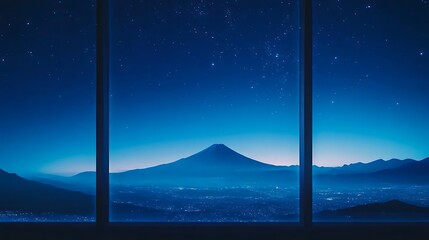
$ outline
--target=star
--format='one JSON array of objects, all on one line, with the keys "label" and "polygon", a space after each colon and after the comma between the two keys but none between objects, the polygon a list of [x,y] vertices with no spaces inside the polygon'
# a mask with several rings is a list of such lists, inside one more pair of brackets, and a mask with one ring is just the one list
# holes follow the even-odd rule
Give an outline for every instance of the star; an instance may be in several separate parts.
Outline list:
[{"label": "star", "polygon": [[418,55],[423,56],[424,54],[424,52],[422,51],[418,53],[420,54]]}]

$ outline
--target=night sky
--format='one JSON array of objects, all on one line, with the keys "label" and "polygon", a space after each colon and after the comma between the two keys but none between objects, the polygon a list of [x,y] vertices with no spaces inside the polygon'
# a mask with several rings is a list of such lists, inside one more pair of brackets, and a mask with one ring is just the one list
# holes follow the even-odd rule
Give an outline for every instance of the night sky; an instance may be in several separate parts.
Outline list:
[{"label": "night sky", "polygon": [[429,1],[415,0],[370,1],[354,0],[333,1],[317,0],[315,4],[314,21],[314,163],[321,165],[339,165],[352,162],[397,158],[413,158],[419,160],[429,156],[428,138],[429,134],[429,30]]},{"label": "night sky", "polygon": [[111,167],[112,171],[139,167],[143,164],[149,166],[186,157],[216,143],[222,143],[243,154],[262,161],[284,165],[298,163],[298,33],[298,5],[292,1],[158,1],[129,1],[130,5],[114,0],[112,16],[112,59],[111,110]]},{"label": "night sky", "polygon": [[[115,0],[112,5],[111,58],[111,171],[118,171],[170,162],[190,155],[214,143],[223,143],[243,154],[261,161],[281,165],[298,164],[298,67],[299,61],[298,14],[296,1],[209,1],[205,0],[191,1],[123,1]],[[338,0],[317,0],[314,5],[314,160],[316,164],[331,166],[360,161],[365,162],[381,158],[423,158],[429,156],[427,144],[429,112],[426,108],[429,102],[429,4],[421,0],[384,1]],[[0,168],[19,173],[42,172],[70,174],[95,168],[95,10],[93,1],[41,1],[7,0],[0,3]]]},{"label": "night sky", "polygon": [[95,169],[95,10],[94,1],[83,0],[77,1],[58,1],[40,0],[36,1],[18,0],[1,0],[0,6],[0,168],[12,172],[24,173],[37,171],[67,173],[90,169]]}]

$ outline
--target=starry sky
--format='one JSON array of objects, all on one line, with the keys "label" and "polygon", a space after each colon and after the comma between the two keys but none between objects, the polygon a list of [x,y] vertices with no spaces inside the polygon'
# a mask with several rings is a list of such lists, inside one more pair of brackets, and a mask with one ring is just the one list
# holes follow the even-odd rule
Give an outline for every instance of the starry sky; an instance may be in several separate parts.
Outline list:
[{"label": "starry sky", "polygon": [[95,2],[86,0],[64,1],[40,0],[36,1],[18,0],[6,0],[0,2],[0,169],[24,174],[34,172],[68,173],[95,168],[95,26]]},{"label": "starry sky", "polygon": [[298,163],[298,17],[298,7],[295,1],[157,1],[131,1],[127,4],[114,0],[112,17],[111,142],[111,171],[135,168],[144,164],[149,166],[186,157],[216,143],[222,143],[241,153],[258,160],[282,165]]},{"label": "starry sky", "polygon": [[429,103],[429,28],[429,5],[427,0],[400,0],[384,1],[338,0],[316,0],[314,8],[314,158],[314,163],[320,165],[340,165],[359,161],[366,162],[377,159],[406,158],[422,159],[429,156],[428,138],[429,134],[429,111],[427,107]]},{"label": "starry sky", "polygon": [[[157,165],[188,156],[214,143],[222,143],[243,154],[258,160],[279,165],[298,164],[298,99],[299,29],[297,1],[195,0],[170,1],[164,0],[113,0],[111,17],[111,172]],[[427,145],[429,114],[426,106],[429,102],[429,35],[428,30],[429,6],[426,0],[393,0],[387,5],[381,0],[314,0],[314,162],[319,165],[335,166],[358,161],[366,162],[381,158],[423,158],[429,156]],[[0,2],[0,168],[18,173],[37,172],[69,174],[95,169],[95,15],[94,1],[81,0],[43,1],[8,0]]]}]

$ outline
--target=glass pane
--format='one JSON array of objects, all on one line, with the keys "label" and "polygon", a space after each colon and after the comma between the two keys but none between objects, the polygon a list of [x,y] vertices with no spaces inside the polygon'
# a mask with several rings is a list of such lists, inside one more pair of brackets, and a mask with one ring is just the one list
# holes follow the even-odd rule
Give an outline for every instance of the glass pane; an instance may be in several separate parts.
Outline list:
[{"label": "glass pane", "polygon": [[113,1],[112,20],[111,145],[110,153],[112,221],[186,222],[298,221],[298,20],[297,1],[204,1],[128,0],[124,1]]},{"label": "glass pane", "polygon": [[95,178],[80,178],[86,174],[77,175],[82,171],[95,171],[95,58],[94,50],[95,38],[95,10],[93,1],[78,1],[72,0],[48,1],[5,0],[0,3],[0,171],[0,222],[14,221],[21,222],[94,221],[95,208]]},{"label": "glass pane", "polygon": [[427,137],[429,133],[428,123],[429,83],[429,8],[428,1],[414,0],[372,1],[350,0],[346,1],[328,0],[316,0],[314,6],[314,45],[314,162],[317,166],[314,170],[314,216],[316,221],[429,221],[429,151]]}]

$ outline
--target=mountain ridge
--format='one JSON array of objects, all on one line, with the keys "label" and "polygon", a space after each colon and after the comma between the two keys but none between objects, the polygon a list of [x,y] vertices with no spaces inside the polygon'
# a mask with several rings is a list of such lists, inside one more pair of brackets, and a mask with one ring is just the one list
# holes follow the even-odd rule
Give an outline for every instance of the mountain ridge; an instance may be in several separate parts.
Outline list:
[{"label": "mountain ridge", "polygon": [[[289,166],[278,166],[265,163],[247,157],[235,151],[223,144],[214,144],[198,152],[172,162],[146,168],[134,169],[116,173],[110,173],[112,184],[166,184],[170,183],[184,184],[192,181],[209,182],[216,182],[228,184],[240,183],[244,185],[250,183],[263,183],[271,185],[281,184],[296,185],[299,173],[299,166],[295,165]],[[429,171],[429,167],[422,163],[429,162],[429,157],[422,160],[405,159],[401,160],[394,158],[387,160],[379,159],[366,163],[361,162],[344,165],[340,167],[324,167],[312,166],[316,184],[361,184],[398,182],[398,181],[422,183],[429,183],[429,179],[424,169]],[[69,178],[70,183],[77,184],[83,184],[95,181],[95,172],[86,171],[75,175]],[[398,175],[404,177],[398,178],[394,176]],[[420,174],[412,174],[417,171]],[[410,179],[409,175],[414,175]]]},{"label": "mountain ridge", "polygon": [[26,179],[21,177],[14,173],[10,173],[0,169],[0,191],[3,195],[0,199],[0,210],[7,211],[12,211],[43,212],[49,212],[91,215],[95,212],[95,198],[90,195],[60,188],[50,185]]}]

